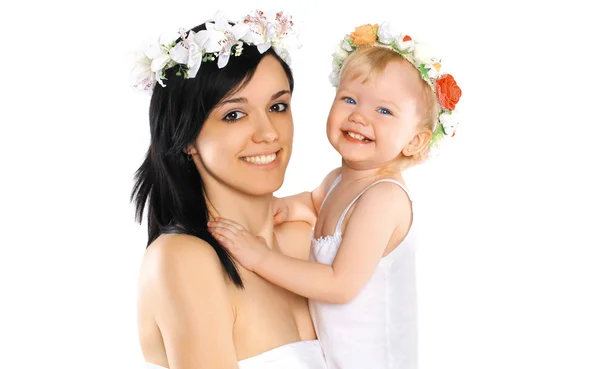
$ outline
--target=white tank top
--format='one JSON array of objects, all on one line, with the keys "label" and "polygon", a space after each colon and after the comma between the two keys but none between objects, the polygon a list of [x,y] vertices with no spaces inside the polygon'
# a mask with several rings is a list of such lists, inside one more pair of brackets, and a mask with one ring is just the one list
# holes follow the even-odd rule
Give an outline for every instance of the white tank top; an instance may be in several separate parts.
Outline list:
[{"label": "white tank top", "polygon": [[[373,275],[358,295],[348,304],[331,304],[309,300],[310,311],[321,346],[329,369],[417,369],[417,316],[415,270],[415,217],[413,208],[413,219],[411,227],[405,239],[391,252],[381,259]],[[375,182],[363,190],[346,208],[339,219],[333,235],[313,239],[310,256],[311,261],[331,265],[336,255],[342,240],[341,225],[348,210],[369,187],[381,182],[394,182],[409,194],[403,184],[391,179],[383,179]],[[340,182],[341,174],[332,185],[323,202],[324,203],[332,189]]]},{"label": "white tank top", "polygon": [[[256,356],[239,361],[238,364],[240,369],[327,369],[321,348],[317,340],[310,340],[306,341],[300,341],[291,343],[281,346],[260,354]],[[163,367],[150,363],[146,363],[146,369],[168,369]]]}]

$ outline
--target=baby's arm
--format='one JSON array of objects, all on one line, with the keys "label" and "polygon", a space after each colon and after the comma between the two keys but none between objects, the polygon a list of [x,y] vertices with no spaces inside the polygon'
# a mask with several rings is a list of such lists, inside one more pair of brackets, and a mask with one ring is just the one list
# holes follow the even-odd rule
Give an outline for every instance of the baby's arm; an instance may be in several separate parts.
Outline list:
[{"label": "baby's arm", "polygon": [[357,295],[372,275],[386,248],[395,229],[401,227],[407,230],[411,222],[412,212],[409,198],[403,190],[393,183],[383,182],[374,186],[364,193],[357,203],[347,225],[342,243],[332,265],[313,263],[289,257],[269,249],[264,242],[249,234],[238,225],[233,231],[222,225],[211,227],[216,237],[233,255],[243,266],[275,284],[293,292],[311,299],[332,303],[347,303]]},{"label": "baby's arm", "polygon": [[278,199],[275,205],[274,214],[276,224],[286,221],[303,221],[314,227],[318,213],[324,198],[328,190],[339,173],[340,169],[338,168],[329,173],[318,187],[311,192],[308,191]]}]

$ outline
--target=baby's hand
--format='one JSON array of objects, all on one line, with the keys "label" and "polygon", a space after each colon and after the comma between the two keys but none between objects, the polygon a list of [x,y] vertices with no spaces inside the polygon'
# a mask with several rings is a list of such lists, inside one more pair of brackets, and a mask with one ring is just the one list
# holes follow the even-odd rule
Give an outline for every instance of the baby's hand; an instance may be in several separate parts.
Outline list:
[{"label": "baby's hand", "polygon": [[274,221],[274,225],[277,225],[282,223],[287,220],[288,215],[289,211],[288,207],[284,200],[280,198],[274,197],[273,200],[273,209]]},{"label": "baby's hand", "polygon": [[216,218],[215,221],[208,222],[208,229],[218,242],[245,268],[252,271],[261,263],[264,257],[271,251],[262,237],[251,235],[244,227],[233,221],[222,218]]}]

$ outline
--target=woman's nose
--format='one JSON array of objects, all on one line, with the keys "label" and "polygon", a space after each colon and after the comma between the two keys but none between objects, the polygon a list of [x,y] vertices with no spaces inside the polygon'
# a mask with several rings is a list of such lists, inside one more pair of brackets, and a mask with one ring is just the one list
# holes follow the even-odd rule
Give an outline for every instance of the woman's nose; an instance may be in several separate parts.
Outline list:
[{"label": "woman's nose", "polygon": [[273,123],[266,114],[258,119],[257,128],[253,136],[253,141],[257,143],[264,142],[272,142],[278,140],[279,134],[275,128]]}]

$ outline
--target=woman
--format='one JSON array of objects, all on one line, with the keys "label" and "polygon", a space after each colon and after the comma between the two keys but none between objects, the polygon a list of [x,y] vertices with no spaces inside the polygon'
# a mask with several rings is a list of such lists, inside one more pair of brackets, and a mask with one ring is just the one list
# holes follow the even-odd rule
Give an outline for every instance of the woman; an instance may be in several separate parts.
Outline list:
[{"label": "woman", "polygon": [[[196,27],[147,61],[161,86],[154,86],[150,107],[151,142],[145,161],[137,172],[133,194],[139,221],[147,205],[149,235],[148,246],[141,268],[138,319],[141,348],[149,368],[191,369],[212,368],[299,368],[325,368],[323,356],[315,335],[305,299],[275,286],[236,264],[207,230],[207,222],[218,216],[234,219],[265,239],[269,246],[289,255],[307,259],[311,227],[305,223],[286,224],[273,228],[272,195],[282,184],[292,147],[293,125],[290,103],[294,85],[291,70],[279,55],[287,56],[286,50],[272,47],[262,54],[252,40],[263,28],[264,15],[258,11],[247,17],[246,22],[232,26],[221,19]],[[277,20],[280,31],[292,22],[279,12]],[[154,81],[146,79],[141,86],[152,86]]]}]

